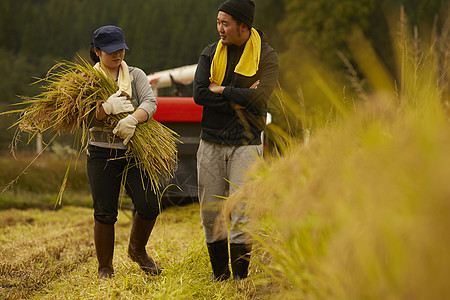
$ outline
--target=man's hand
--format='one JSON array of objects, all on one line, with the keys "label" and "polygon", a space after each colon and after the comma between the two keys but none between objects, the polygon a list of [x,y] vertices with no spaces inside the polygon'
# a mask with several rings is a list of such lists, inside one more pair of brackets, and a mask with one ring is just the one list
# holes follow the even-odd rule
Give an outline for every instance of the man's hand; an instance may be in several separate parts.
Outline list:
[{"label": "man's hand", "polygon": [[[250,86],[250,89],[257,89],[258,86],[260,82],[260,80],[257,80],[256,82],[251,85],[253,86]],[[236,104],[232,107],[234,107],[234,109],[241,109],[246,108],[238,104]]]},{"label": "man's hand", "polygon": [[214,82],[209,85],[209,89],[213,92],[217,94],[222,94],[222,93],[225,88],[224,86],[221,86],[216,83],[215,84]]},{"label": "man's hand", "polygon": [[254,83],[253,84],[250,88],[251,89],[257,89],[258,86],[260,82],[260,80],[258,80]]},{"label": "man's hand", "polygon": [[[222,94],[222,93],[225,88],[224,86],[221,86],[214,82],[209,85],[209,90],[217,94]],[[250,89],[257,89],[258,86],[260,82],[260,80],[258,80],[251,85],[253,86],[250,86]],[[233,105],[234,109],[243,109],[244,107],[238,104]]]}]

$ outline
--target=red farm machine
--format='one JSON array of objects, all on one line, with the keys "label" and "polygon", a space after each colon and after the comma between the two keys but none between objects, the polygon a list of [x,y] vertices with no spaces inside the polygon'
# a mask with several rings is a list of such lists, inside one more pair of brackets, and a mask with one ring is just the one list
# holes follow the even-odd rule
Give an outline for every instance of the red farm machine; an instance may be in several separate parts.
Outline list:
[{"label": "red farm machine", "polygon": [[[174,177],[166,184],[167,188],[163,195],[162,202],[164,206],[179,205],[190,203],[198,201],[197,187],[196,154],[199,145],[200,125],[202,114],[202,107],[196,104],[191,96],[186,96],[192,93],[191,85],[193,81],[196,68],[196,64],[182,67],[153,73],[147,76],[149,81],[156,96],[158,104],[157,110],[153,118],[170,128],[179,134],[179,139],[182,143],[177,144],[178,152],[178,165]],[[174,88],[176,97],[171,97],[159,96],[161,88]]]}]

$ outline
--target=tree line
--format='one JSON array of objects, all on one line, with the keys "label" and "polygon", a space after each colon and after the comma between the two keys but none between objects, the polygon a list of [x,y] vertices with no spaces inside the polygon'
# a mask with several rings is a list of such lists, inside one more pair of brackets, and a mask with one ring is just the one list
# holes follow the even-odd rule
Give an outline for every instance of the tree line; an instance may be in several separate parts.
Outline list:
[{"label": "tree line", "polygon": [[38,88],[28,85],[35,80],[31,77],[42,77],[56,61],[73,60],[79,54],[87,59],[93,31],[100,26],[113,24],[123,28],[127,44],[130,49],[126,56],[127,63],[141,68],[148,73],[197,62],[199,54],[205,45],[218,37],[215,31],[215,13],[221,1],[169,0],[134,0],[130,1],[116,0],[103,1],[99,0],[2,0],[0,4],[0,59],[2,66],[3,79],[0,83],[1,102],[16,102],[15,96],[19,94],[33,94]]},{"label": "tree line", "polygon": [[[57,60],[74,60],[77,54],[87,58],[93,30],[103,25],[114,24],[124,29],[126,41],[130,49],[127,53],[126,60],[129,64],[140,67],[147,73],[195,63],[205,45],[218,39],[215,24],[217,9],[223,0],[107,0],[2,0],[0,4],[0,58],[2,79],[0,83],[0,102],[17,102],[16,95],[31,95],[37,92],[38,87],[30,85],[34,77],[43,77],[47,71]],[[306,55],[312,55],[329,68],[342,71],[344,67],[337,51],[352,60],[352,54],[346,42],[350,32],[359,27],[387,68],[394,73],[393,62],[392,38],[389,34],[389,17],[398,15],[401,4],[412,24],[420,24],[423,28],[432,26],[435,19],[442,23],[448,12],[447,1],[442,0],[255,0],[257,9],[254,25],[265,32],[271,44],[280,54],[280,82],[287,91],[295,94],[298,87],[310,75],[303,67]]]}]

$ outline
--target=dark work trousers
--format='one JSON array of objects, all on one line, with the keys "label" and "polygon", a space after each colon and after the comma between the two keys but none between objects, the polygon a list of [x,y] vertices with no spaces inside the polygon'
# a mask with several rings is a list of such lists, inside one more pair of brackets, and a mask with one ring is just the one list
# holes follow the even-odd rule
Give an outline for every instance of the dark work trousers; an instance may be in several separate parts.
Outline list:
[{"label": "dark work trousers", "polygon": [[[150,181],[138,168],[135,164],[134,158],[125,156],[126,150],[105,148],[90,145],[88,146],[87,167],[87,175],[93,199],[94,215],[95,220],[103,224],[113,224],[117,221],[119,196],[122,183],[131,199],[137,212],[142,219],[147,220],[155,220],[160,211],[157,198],[155,194],[151,189]],[[126,175],[125,182],[122,182],[124,172]]]}]

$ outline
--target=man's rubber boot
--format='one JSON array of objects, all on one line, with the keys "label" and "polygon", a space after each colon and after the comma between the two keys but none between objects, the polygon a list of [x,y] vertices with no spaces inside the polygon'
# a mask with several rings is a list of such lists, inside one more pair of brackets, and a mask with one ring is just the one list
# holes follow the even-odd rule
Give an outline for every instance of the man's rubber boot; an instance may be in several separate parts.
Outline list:
[{"label": "man's rubber boot", "polygon": [[207,246],[209,254],[212,267],[213,273],[210,278],[211,281],[222,281],[227,280],[230,276],[229,264],[228,243],[227,239],[219,241],[212,243],[207,243]]},{"label": "man's rubber boot", "polygon": [[145,247],[148,241],[150,235],[154,226],[156,219],[148,221],[143,219],[135,212],[133,219],[133,223],[130,235],[130,239],[128,249],[128,253],[131,259],[138,264],[143,271],[150,274],[157,275],[161,273],[161,270],[151,257],[146,253]]},{"label": "man's rubber boot", "polygon": [[114,238],[115,234],[114,229],[114,225],[106,225],[95,221],[94,230],[94,238],[96,253],[99,265],[98,268],[98,278],[101,279],[107,278],[111,278],[114,272],[113,266],[112,264],[114,248]]},{"label": "man's rubber boot", "polygon": [[231,264],[232,268],[233,278],[237,281],[247,278],[250,259],[250,254],[252,246],[251,244],[230,244],[230,248]]}]

